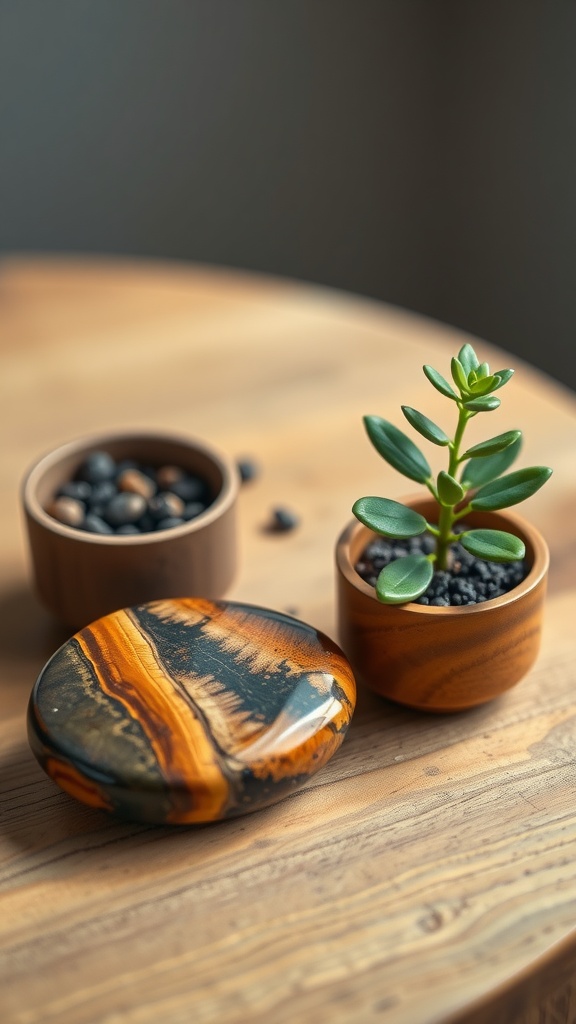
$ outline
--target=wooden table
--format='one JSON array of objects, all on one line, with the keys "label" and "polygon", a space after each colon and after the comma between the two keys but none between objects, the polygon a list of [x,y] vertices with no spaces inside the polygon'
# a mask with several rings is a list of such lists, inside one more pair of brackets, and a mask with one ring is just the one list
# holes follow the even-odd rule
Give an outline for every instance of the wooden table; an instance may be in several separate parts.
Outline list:
[{"label": "wooden table", "polygon": [[[257,458],[262,475],[241,493],[242,569],[230,597],[290,611],[334,636],[333,546],[355,498],[364,493],[403,494],[403,480],[379,460],[364,437],[361,414],[379,412],[402,426],[401,401],[444,421],[446,403],[426,382],[420,366],[429,361],[445,374],[463,335],[445,326],[341,293],[231,272],[127,260],[12,259],[4,262],[0,275],[3,447],[0,512],[0,699],[0,921],[2,1024],[166,1024],[314,1024],[373,1021],[394,1024],[574,1021],[576,1008],[572,979],[576,961],[576,675],[574,462],[576,415],[575,397],[516,360],[517,376],[490,425],[494,433],[519,425],[526,431],[523,464],[552,463],[552,482],[521,508],[550,541],[552,560],[545,638],[538,666],[516,689],[490,706],[452,717],[429,717],[399,709],[363,691],[348,738],[334,760],[299,793],[267,811],[202,829],[155,828],[119,823],[70,799],[43,775],[29,751],[25,730],[26,700],[39,669],[63,638],[31,594],[17,488],[26,468],[42,451],[86,433],[129,426],[172,428],[211,438],[234,455]],[[302,518],[298,531],[274,536],[262,530],[274,504],[287,505]],[[478,350],[496,366],[508,364],[507,357],[480,342]]]}]

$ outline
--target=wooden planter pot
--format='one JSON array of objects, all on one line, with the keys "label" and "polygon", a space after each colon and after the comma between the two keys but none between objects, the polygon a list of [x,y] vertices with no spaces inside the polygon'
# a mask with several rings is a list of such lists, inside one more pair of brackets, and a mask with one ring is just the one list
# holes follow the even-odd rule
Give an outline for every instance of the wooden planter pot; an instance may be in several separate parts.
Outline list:
[{"label": "wooden planter pot", "polygon": [[[410,603],[398,606],[385,605],[377,599],[375,592],[355,571],[354,565],[374,534],[356,520],[349,524],[339,538],[336,551],[339,642],[347,656],[359,681],[386,698],[413,708],[435,712],[457,711],[490,701],[516,684],[531,668],[539,651],[549,558],[547,545],[538,531],[519,516],[506,512],[475,513],[466,518],[470,526],[505,530],[519,536],[524,542],[530,570],[524,581],[508,594],[480,604],[457,607],[433,607]],[[432,522],[436,519],[435,501],[424,498],[404,501]]]},{"label": "wooden planter pot", "polygon": [[[236,465],[227,455],[202,440],[157,432],[133,432],[124,434],[96,436],[67,444],[49,453],[34,465],[24,480],[22,495],[35,587],[41,602],[65,625],[75,630],[112,611],[163,598],[202,596],[208,598],[222,597],[234,579],[237,567],[236,504],[240,484]],[[90,452],[104,449],[116,459],[132,458],[149,465],[175,465],[206,480],[214,496],[213,504],[191,521],[164,531],[125,536],[88,533],[57,522],[46,510],[58,486],[67,481]]]}]

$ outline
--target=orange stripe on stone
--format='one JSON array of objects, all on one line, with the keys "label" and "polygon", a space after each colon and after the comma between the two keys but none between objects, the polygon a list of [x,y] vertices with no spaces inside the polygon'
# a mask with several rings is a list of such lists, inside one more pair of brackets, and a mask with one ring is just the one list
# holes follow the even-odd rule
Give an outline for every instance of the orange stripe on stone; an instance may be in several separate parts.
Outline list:
[{"label": "orange stripe on stone", "polygon": [[216,753],[203,725],[182,693],[175,686],[174,681],[166,672],[153,642],[139,627],[128,611],[120,611],[102,618],[76,635],[77,640],[92,666],[101,689],[124,706],[128,714],[140,724],[148,739],[171,792],[179,793],[178,805],[166,819],[190,822],[212,820],[222,815],[229,798],[229,784],[221,769]]},{"label": "orange stripe on stone", "polygon": [[89,806],[108,811],[114,810],[111,803],[95,782],[88,780],[71,765],[52,757],[46,757],[44,763],[45,770],[52,780],[71,796]]}]

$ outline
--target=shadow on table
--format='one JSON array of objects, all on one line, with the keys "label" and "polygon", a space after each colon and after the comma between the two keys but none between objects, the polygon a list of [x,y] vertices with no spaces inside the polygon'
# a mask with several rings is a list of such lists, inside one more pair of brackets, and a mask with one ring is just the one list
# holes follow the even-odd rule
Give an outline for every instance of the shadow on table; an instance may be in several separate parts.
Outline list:
[{"label": "shadow on table", "polygon": [[261,810],[256,814],[202,825],[184,826],[164,826],[124,821],[78,802],[58,788],[44,773],[36,761],[26,741],[20,739],[0,755],[0,885],[17,883],[18,875],[26,874],[30,882],[37,871],[43,878],[67,877],[73,870],[76,859],[83,870],[103,870],[103,862],[110,871],[125,869],[128,861],[131,872],[137,870],[138,864],[146,871],[150,846],[158,841],[164,844],[164,857],[179,863],[185,851],[186,863],[201,862],[242,846],[264,847],[268,845],[267,834],[275,831],[275,817],[283,812],[287,802]]},{"label": "shadow on table", "polygon": [[0,592],[0,657],[11,662],[21,659],[28,662],[33,658],[42,659],[42,663],[71,636],[71,632],[58,624],[41,606],[30,588],[23,582],[18,581],[8,585]]}]

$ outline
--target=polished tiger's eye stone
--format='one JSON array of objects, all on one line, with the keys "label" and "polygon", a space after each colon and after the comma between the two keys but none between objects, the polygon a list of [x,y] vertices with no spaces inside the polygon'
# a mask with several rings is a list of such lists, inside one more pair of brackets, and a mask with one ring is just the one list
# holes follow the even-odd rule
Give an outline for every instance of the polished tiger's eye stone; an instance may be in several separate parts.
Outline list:
[{"label": "polished tiger's eye stone", "polygon": [[107,615],[78,632],[53,655],[40,674],[31,695],[28,717],[29,739],[33,752],[46,772],[61,788],[84,803],[130,819],[155,823],[201,823],[232,817],[273,804],[299,787],[331,758],[342,742],[354,711],[356,683],[343,653],[329,638],[302,622],[276,612],[237,603],[175,598],[134,607]]}]

